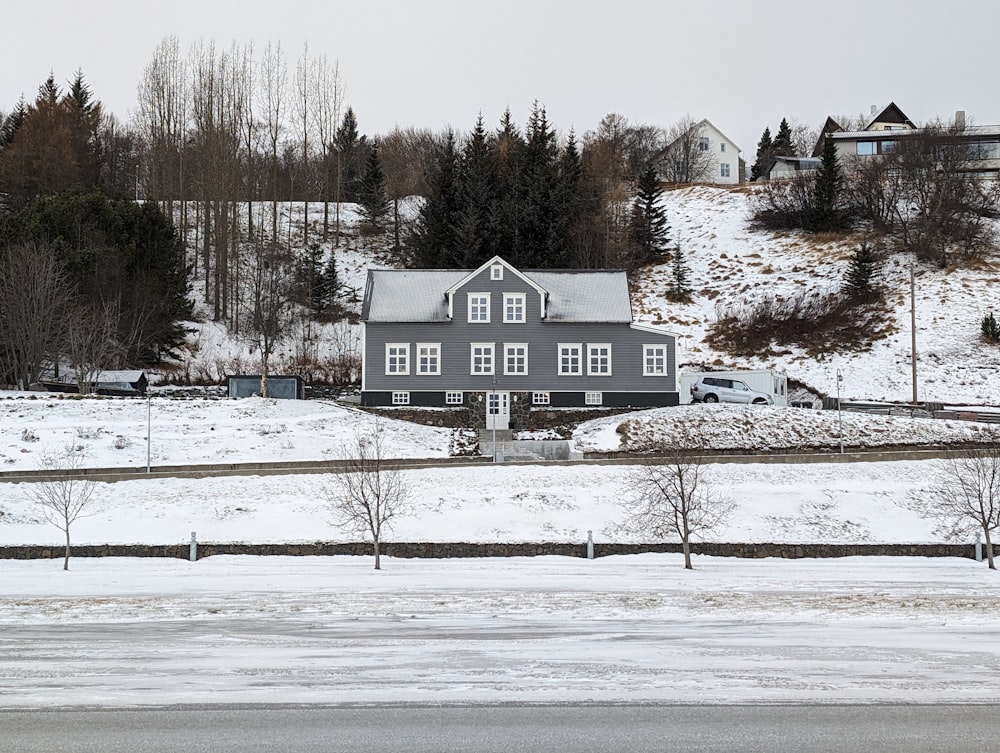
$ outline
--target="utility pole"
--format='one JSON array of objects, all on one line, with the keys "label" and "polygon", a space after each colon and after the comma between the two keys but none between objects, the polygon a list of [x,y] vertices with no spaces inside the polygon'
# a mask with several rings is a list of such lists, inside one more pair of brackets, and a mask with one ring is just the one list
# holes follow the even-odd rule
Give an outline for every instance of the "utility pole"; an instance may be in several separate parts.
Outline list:
[{"label": "utility pole", "polygon": [[917,404],[918,400],[917,373],[916,321],[915,298],[915,261],[910,267],[911,327],[911,360],[912,382],[912,404]]}]

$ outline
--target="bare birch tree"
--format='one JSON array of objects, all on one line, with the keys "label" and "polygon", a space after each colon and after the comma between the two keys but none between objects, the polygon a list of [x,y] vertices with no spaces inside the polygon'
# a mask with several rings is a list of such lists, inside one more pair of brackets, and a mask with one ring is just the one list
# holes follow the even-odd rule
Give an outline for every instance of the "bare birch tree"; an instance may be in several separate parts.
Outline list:
[{"label": "bare birch tree", "polygon": [[301,138],[301,151],[302,159],[300,184],[303,198],[304,209],[303,226],[303,244],[308,246],[309,230],[310,164],[312,144],[311,138],[312,132],[312,121],[310,105],[311,84],[314,74],[314,64],[309,55],[308,43],[306,43],[301,56],[297,64],[295,76],[296,111]]},{"label": "bare birch tree", "polygon": [[622,527],[627,532],[656,539],[679,538],[682,544],[685,569],[692,569],[691,556],[691,540],[713,531],[736,507],[727,495],[712,486],[702,448],[692,436],[676,435],[662,443],[644,463],[635,467],[628,477],[628,488],[623,491],[621,505],[627,515]]},{"label": "bare birch tree", "polygon": [[280,42],[274,43],[268,42],[260,62],[259,78],[261,82],[259,90],[260,104],[265,113],[264,120],[268,158],[270,165],[270,185],[272,210],[271,223],[271,241],[276,243],[278,238],[279,160],[281,140],[286,125],[287,63]]},{"label": "bare birch tree", "polygon": [[343,461],[331,467],[330,481],[325,488],[334,524],[371,538],[374,552],[374,569],[380,570],[380,548],[384,532],[391,528],[392,522],[409,510],[409,489],[399,470],[390,467],[387,457],[387,440],[385,424],[377,420],[365,428],[358,425],[351,441],[342,447]]},{"label": "bare birch tree", "polygon": [[60,452],[52,451],[43,453],[40,462],[41,468],[51,474],[46,480],[29,483],[27,487],[27,495],[39,508],[44,519],[64,533],[65,539],[64,570],[68,570],[71,551],[70,527],[77,519],[96,512],[91,504],[96,487],[96,481],[82,476],[84,465],[84,450],[72,444],[67,446]]},{"label": "bare birch tree", "polygon": [[954,453],[939,463],[926,499],[918,500],[924,515],[940,522],[944,533],[950,538],[962,538],[975,531],[981,531],[985,540],[989,568],[995,570],[992,540],[992,533],[1000,527],[1000,447],[995,445],[980,449],[972,449]]},{"label": "bare birch tree", "polygon": [[[329,231],[329,205],[331,197],[331,157],[335,146],[334,141],[339,120],[343,94],[338,61],[329,62],[325,54],[314,60],[313,74],[311,80],[312,121],[320,155],[320,161],[323,209],[323,241],[327,242]],[[336,218],[336,232],[340,237],[339,211],[340,199],[337,195],[335,208]]]}]

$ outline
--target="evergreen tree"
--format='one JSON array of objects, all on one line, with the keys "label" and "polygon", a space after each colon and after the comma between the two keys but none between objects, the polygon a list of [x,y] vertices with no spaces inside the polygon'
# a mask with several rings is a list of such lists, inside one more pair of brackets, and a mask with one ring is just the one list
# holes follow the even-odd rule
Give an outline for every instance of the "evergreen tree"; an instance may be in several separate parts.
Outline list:
[{"label": "evergreen tree", "polygon": [[771,135],[769,127],[765,127],[757,146],[756,157],[751,169],[750,181],[755,181],[762,177],[769,166],[773,153],[773,147]]},{"label": "evergreen tree", "polygon": [[453,132],[449,131],[440,147],[434,171],[430,177],[428,194],[420,210],[414,231],[409,241],[410,265],[418,268],[445,268],[462,267],[463,254],[458,241],[458,227],[461,219],[458,155]]},{"label": "evergreen tree", "polygon": [[390,204],[386,187],[386,180],[379,157],[379,146],[377,140],[371,144],[368,156],[365,172],[361,184],[358,199],[363,231],[373,234],[384,232],[385,224],[390,212]]},{"label": "evergreen tree", "polygon": [[340,190],[339,196],[341,201],[353,202],[357,201],[362,175],[364,155],[367,145],[365,136],[359,136],[357,120],[353,108],[349,107],[343,117],[341,124],[336,133],[334,147],[337,157],[337,167]]},{"label": "evergreen tree", "polygon": [[473,131],[466,141],[460,161],[459,174],[459,198],[460,208],[456,231],[458,245],[462,252],[461,267],[470,268],[477,267],[501,251],[493,245],[490,229],[490,216],[495,199],[494,184],[494,157],[481,114]]},{"label": "evergreen tree", "polygon": [[555,134],[548,121],[545,109],[536,102],[530,115],[526,133],[521,175],[520,209],[518,243],[513,250],[511,262],[517,266],[530,267],[558,267],[565,239],[560,233],[556,204],[559,179],[559,157]]},{"label": "evergreen tree", "polygon": [[12,142],[15,135],[27,116],[28,110],[29,109],[22,95],[15,107],[0,124],[0,150]]},{"label": "evergreen tree", "polygon": [[685,257],[681,249],[678,247],[673,250],[671,264],[671,280],[666,297],[670,300],[676,302],[687,302],[691,300],[690,274]]},{"label": "evergreen tree", "polygon": [[810,229],[816,232],[822,232],[842,229],[844,220],[840,205],[840,199],[844,178],[835,144],[832,138],[824,138],[820,169],[817,171],[811,206]]},{"label": "evergreen tree", "polygon": [[1000,326],[994,316],[992,310],[983,319],[981,323],[981,335],[986,342],[996,343],[1000,342]]},{"label": "evergreen tree", "polygon": [[794,156],[794,150],[792,142],[792,135],[790,127],[786,119],[782,118],[778,131],[772,143],[771,156]]},{"label": "evergreen tree", "polygon": [[314,316],[320,314],[325,307],[326,303],[322,287],[323,263],[324,254],[322,248],[318,243],[310,242],[300,260],[298,273],[300,293],[298,297],[300,302],[306,304]]},{"label": "evergreen tree", "polygon": [[632,207],[630,221],[630,238],[638,250],[633,262],[635,266],[647,263],[666,253],[669,240],[668,236],[669,228],[664,210],[660,203],[662,192],[656,171],[651,163],[647,163],[637,183],[637,192]]},{"label": "evergreen tree", "polygon": [[324,311],[339,311],[338,299],[341,295],[343,284],[336,263],[336,255],[332,251],[322,271],[319,288]]},{"label": "evergreen tree", "polygon": [[881,256],[872,244],[865,242],[856,249],[850,260],[846,277],[843,287],[844,293],[853,301],[861,303],[870,302],[879,296],[879,275],[881,267]]}]

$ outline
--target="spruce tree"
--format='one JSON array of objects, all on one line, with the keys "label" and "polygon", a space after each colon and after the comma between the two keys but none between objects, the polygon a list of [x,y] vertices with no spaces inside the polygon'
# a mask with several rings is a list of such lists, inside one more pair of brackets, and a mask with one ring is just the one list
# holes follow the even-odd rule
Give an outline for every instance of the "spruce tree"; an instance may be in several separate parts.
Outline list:
[{"label": "spruce tree", "polygon": [[459,180],[458,171],[459,165],[454,133],[450,130],[446,135],[444,143],[440,146],[434,170],[430,176],[428,194],[420,209],[414,231],[409,242],[410,265],[417,268],[447,268],[462,267],[462,253],[458,239],[458,228],[460,221]]},{"label": "spruce tree", "polygon": [[772,139],[769,127],[765,127],[757,146],[756,157],[751,169],[750,181],[755,181],[762,177],[769,166],[773,151]]},{"label": "spruce tree", "polygon": [[368,156],[364,175],[362,179],[358,198],[359,210],[362,222],[362,231],[370,234],[378,234],[384,231],[386,221],[390,212],[390,204],[386,187],[386,179],[381,165],[378,142],[374,141],[371,145]]},{"label": "spruce tree", "polygon": [[463,257],[458,266],[469,268],[477,267],[496,254],[502,254],[502,250],[494,248],[490,231],[491,212],[495,198],[494,187],[494,156],[481,114],[475,128],[464,145],[459,165],[459,216],[456,229],[458,244]]},{"label": "spruce tree", "polygon": [[844,292],[850,300],[860,303],[870,302],[877,298],[880,292],[879,287],[879,276],[881,265],[881,257],[877,250],[872,244],[865,242],[856,249],[850,260],[845,281],[843,287]]},{"label": "spruce tree", "polygon": [[842,229],[844,221],[840,206],[840,197],[844,179],[835,143],[832,138],[824,138],[821,164],[817,172],[810,213],[810,229],[815,232],[822,232]]},{"label": "spruce tree", "polygon": [[996,343],[1000,342],[1000,326],[991,310],[983,319],[981,323],[981,334],[984,340],[991,343]]},{"label": "spruce tree", "polygon": [[311,242],[306,248],[299,265],[299,285],[301,292],[299,299],[306,304],[314,316],[320,314],[326,306],[326,302],[323,287],[323,259],[324,253],[321,246],[317,243]]},{"label": "spruce tree", "polygon": [[669,228],[664,210],[660,203],[662,192],[656,171],[651,163],[647,163],[639,179],[630,217],[630,238],[638,251],[633,264],[640,265],[650,262],[663,255],[667,250]]},{"label": "spruce tree", "polygon": [[778,131],[774,138],[772,145],[771,156],[794,156],[794,148],[792,142],[792,136],[789,124],[785,118],[782,118]]},{"label": "spruce tree", "polygon": [[676,302],[687,302],[691,300],[690,274],[684,254],[678,246],[672,251],[671,270],[671,280],[666,297],[670,300]]}]

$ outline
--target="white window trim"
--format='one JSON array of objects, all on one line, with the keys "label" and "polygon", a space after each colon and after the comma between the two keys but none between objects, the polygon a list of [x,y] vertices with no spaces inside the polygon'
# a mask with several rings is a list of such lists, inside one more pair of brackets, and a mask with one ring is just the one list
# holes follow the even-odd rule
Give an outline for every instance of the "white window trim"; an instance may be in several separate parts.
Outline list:
[{"label": "white window trim", "polygon": [[[428,376],[441,374],[441,343],[423,343],[419,342],[415,344],[415,373],[418,375]],[[435,349],[436,354],[434,358],[436,365],[436,369],[426,371],[422,370],[421,359],[421,348],[431,348]]]},{"label": "white window trim", "polygon": [[[582,343],[557,343],[557,374],[561,376],[582,376],[584,372],[584,349]],[[562,352],[563,348],[575,348],[578,352],[578,361],[579,371],[567,371],[563,369]]]},{"label": "white window trim", "polygon": [[[410,343],[385,343],[385,374],[388,376],[407,376],[410,372]],[[390,349],[405,349],[404,367],[402,370],[390,371]]]},{"label": "white window trim", "polygon": [[[478,292],[474,293],[470,292],[468,295],[468,304],[467,311],[469,323],[480,324],[486,324],[490,323],[491,299],[491,294],[488,292]],[[485,298],[485,319],[473,319],[473,299]]]},{"label": "white window trim", "polygon": [[445,405],[464,405],[464,393],[459,391],[447,391],[445,394]]},{"label": "white window trim", "polygon": [[[526,294],[522,293],[503,293],[503,323],[526,323]],[[508,318],[508,305],[510,300],[518,299],[519,303],[521,319]]]},{"label": "white window trim", "polygon": [[[612,376],[612,343],[588,343],[587,348],[587,372],[588,376]],[[592,354],[595,350],[607,348],[607,371],[596,371],[592,369]]]},{"label": "white window trim", "polygon": [[[496,360],[495,343],[489,342],[472,342],[470,345],[470,375],[491,376],[495,374],[496,366]],[[476,371],[475,366],[475,352],[477,348],[487,349],[490,356],[490,369],[487,371]]]},{"label": "white window trim", "polygon": [[503,264],[492,264],[490,272],[490,279],[493,281],[503,281]]},{"label": "white window trim", "polygon": [[[666,345],[658,344],[643,344],[643,361],[642,366],[643,372],[643,376],[666,376],[668,372],[667,357],[667,349]],[[651,351],[661,351],[663,363],[663,371],[653,371],[649,370],[649,360]],[[658,355],[653,357],[659,357]]]},{"label": "white window trim", "polygon": [[394,391],[392,394],[392,405],[410,405],[410,392],[406,391]]},{"label": "white window trim", "polygon": [[[503,363],[504,375],[517,376],[521,376],[528,375],[529,371],[528,358],[528,343],[504,343]],[[514,348],[523,348],[524,352],[524,371],[511,371],[508,369],[510,353]]]},{"label": "white window trim", "polygon": [[584,393],[585,401],[585,405],[603,405],[603,392],[589,391]]},{"label": "white window trim", "polygon": [[550,392],[532,392],[532,405],[550,405]]}]

